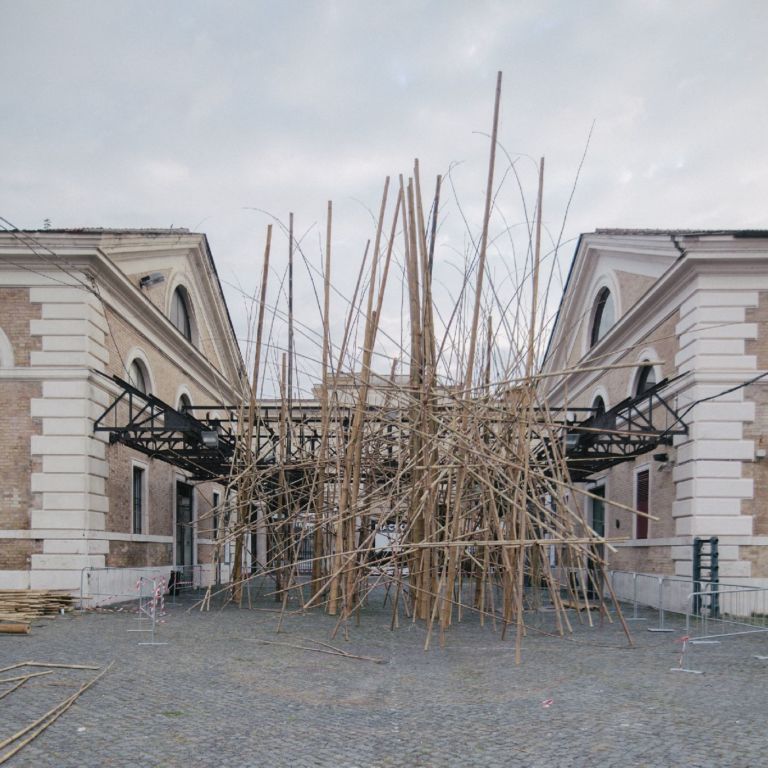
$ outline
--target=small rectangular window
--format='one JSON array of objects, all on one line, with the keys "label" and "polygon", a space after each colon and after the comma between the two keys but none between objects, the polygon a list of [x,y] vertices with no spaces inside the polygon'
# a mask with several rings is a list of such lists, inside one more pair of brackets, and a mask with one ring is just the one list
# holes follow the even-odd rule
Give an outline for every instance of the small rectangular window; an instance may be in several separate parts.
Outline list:
[{"label": "small rectangular window", "polygon": [[132,533],[140,535],[143,531],[143,523],[145,507],[145,469],[138,466],[133,466],[132,497]]},{"label": "small rectangular window", "polygon": [[[635,481],[636,483],[635,505],[638,512],[649,513],[649,496],[650,474],[649,468],[644,470],[637,472]],[[648,517],[637,513],[636,518],[636,539],[648,539]]]}]

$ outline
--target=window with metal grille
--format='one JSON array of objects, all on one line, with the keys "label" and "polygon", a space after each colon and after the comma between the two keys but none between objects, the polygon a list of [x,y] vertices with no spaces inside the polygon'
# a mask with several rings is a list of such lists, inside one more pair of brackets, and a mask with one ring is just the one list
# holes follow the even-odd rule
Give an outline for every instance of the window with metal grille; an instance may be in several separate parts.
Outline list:
[{"label": "window with metal grille", "polygon": [[140,535],[143,531],[144,501],[145,469],[134,465],[133,470],[133,474],[132,513],[132,533]]},{"label": "window with metal grille", "polygon": [[[648,514],[649,510],[649,496],[650,474],[649,469],[645,469],[636,473],[635,481],[636,485],[635,502],[636,509],[640,512]],[[638,514],[636,516],[636,533],[635,538],[640,539],[648,539],[648,517]]]}]

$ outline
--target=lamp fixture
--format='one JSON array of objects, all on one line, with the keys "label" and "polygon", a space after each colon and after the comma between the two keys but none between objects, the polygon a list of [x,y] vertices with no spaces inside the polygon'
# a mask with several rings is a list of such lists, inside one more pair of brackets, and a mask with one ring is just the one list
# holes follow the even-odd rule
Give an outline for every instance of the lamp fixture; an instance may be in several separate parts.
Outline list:
[{"label": "lamp fixture", "polygon": [[202,444],[207,448],[214,448],[218,447],[219,439],[219,434],[217,428],[212,430],[201,430],[200,435]]},{"label": "lamp fixture", "polygon": [[147,288],[157,284],[163,283],[166,279],[165,275],[159,272],[153,272],[140,278],[139,283],[140,288]]}]

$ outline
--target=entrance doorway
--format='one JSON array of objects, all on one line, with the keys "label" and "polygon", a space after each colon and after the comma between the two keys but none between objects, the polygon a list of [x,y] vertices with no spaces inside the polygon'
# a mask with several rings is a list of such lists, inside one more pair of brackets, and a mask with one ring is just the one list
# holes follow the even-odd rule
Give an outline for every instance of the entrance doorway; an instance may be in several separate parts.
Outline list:
[{"label": "entrance doorway", "polygon": [[193,486],[177,480],[176,487],[176,542],[175,565],[182,571],[185,582],[192,574],[192,567],[194,563],[194,533],[193,510]]}]

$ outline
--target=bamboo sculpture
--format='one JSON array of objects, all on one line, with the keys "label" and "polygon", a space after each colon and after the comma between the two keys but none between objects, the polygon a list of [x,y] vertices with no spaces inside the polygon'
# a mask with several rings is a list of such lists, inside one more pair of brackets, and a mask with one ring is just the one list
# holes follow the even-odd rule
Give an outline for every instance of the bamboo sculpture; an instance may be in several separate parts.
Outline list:
[{"label": "bamboo sculpture", "polygon": [[[324,257],[319,380],[314,401],[321,415],[316,441],[301,440],[303,402],[293,398],[293,311],[289,300],[289,356],[282,358],[279,426],[273,453],[261,456],[256,439],[263,427],[258,392],[266,327],[265,318],[271,227],[265,249],[249,404],[241,410],[238,459],[230,480],[236,512],[218,544],[236,542],[231,588],[234,601],[242,602],[242,586],[251,578],[267,579],[284,612],[295,602],[302,610],[321,609],[336,617],[336,629],[347,633],[351,619],[360,617],[373,591],[383,587],[391,600],[391,628],[398,626],[402,615],[426,624],[426,649],[436,631],[442,643],[452,623],[471,610],[514,632],[517,662],[526,628],[526,614],[548,600],[560,634],[570,632],[569,604],[606,616],[605,588],[630,639],[604,571],[604,551],[611,543],[595,533],[572,502],[582,492],[570,481],[558,416],[538,399],[536,359],[541,333],[538,316],[544,162],[540,163],[528,287],[530,312],[513,307],[495,325],[487,298],[486,266],[492,212],[502,73],[496,85],[482,231],[462,293],[449,313],[441,315],[439,337],[433,298],[433,271],[441,186],[440,177],[426,218],[418,160],[409,179],[399,178],[393,195],[386,179],[372,248],[366,248],[339,343],[331,344],[331,267],[332,205],[328,204]],[[394,258],[403,264],[407,338],[387,377],[374,371],[385,294],[392,279]],[[244,555],[256,531],[267,539],[266,556],[259,561],[251,551],[251,574],[244,571]],[[502,341],[515,352],[503,370],[494,369],[493,359]],[[300,553],[312,541],[311,575],[299,573]],[[386,546],[377,545],[376,531],[383,526],[394,529]],[[291,215],[290,254],[294,254],[293,219]],[[387,210],[394,195],[394,209],[387,227]]]}]

